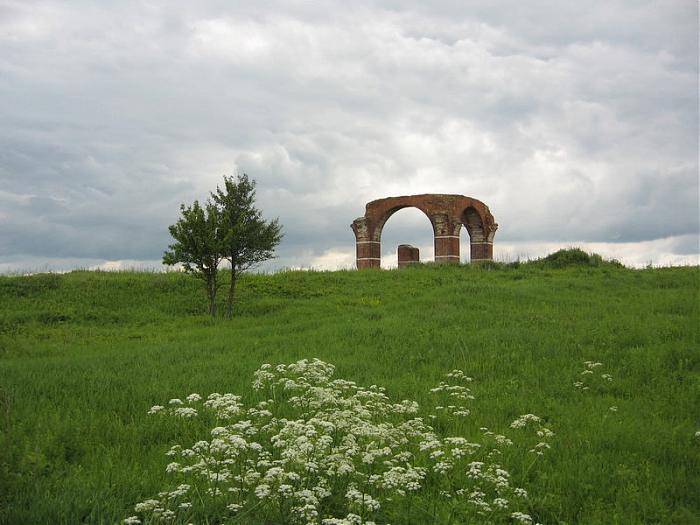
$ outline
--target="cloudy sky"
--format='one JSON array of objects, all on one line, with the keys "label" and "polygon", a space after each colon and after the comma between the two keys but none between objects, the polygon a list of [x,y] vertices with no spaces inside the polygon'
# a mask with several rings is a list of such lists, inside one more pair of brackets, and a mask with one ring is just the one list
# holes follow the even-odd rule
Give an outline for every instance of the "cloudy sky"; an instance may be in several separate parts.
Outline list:
[{"label": "cloudy sky", "polygon": [[[699,264],[698,101],[698,3],[694,0],[563,1],[559,0],[390,1],[144,2],[0,0],[0,272],[154,266],[170,241],[167,226],[177,220],[180,203],[206,198],[227,173],[245,172],[258,182],[258,204],[268,218],[279,217],[286,234],[273,267],[350,268],[354,263],[354,237],[349,225],[373,198],[420,193],[460,193],[486,202],[500,226],[495,239],[495,257],[502,260],[544,255],[560,247],[580,246],[633,265]],[[387,222],[382,240],[386,266],[394,263],[397,243],[419,245],[423,259],[432,257],[430,224],[416,209],[404,209]]]}]

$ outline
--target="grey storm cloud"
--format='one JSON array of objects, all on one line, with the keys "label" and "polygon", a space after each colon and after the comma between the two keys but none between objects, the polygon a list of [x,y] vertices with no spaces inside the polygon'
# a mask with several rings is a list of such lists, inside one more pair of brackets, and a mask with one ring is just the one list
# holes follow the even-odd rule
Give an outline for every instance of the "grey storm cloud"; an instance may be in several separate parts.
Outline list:
[{"label": "grey storm cloud", "polygon": [[697,3],[671,0],[639,2],[507,1],[439,2],[176,2],[120,3],[14,1],[0,3],[0,259],[18,265],[32,257],[96,260],[158,260],[169,241],[167,226],[177,219],[180,203],[206,198],[227,173],[246,172],[258,182],[258,203],[268,217],[279,217],[286,231],[277,265],[310,264],[327,250],[352,250],[351,220],[362,214],[367,200],[392,195],[432,192],[463,193],[486,201],[501,225],[495,242],[639,242],[686,236],[672,245],[681,253],[697,253],[698,218],[698,31]]}]

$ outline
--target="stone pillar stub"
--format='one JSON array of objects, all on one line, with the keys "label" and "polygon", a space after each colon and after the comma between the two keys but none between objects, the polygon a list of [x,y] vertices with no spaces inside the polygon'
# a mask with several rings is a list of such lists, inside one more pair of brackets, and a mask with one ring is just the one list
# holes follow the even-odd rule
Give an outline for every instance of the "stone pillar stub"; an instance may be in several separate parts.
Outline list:
[{"label": "stone pillar stub", "polygon": [[397,254],[398,256],[398,266],[401,267],[417,264],[420,262],[420,258],[419,249],[411,245],[406,244],[402,244],[398,246]]}]

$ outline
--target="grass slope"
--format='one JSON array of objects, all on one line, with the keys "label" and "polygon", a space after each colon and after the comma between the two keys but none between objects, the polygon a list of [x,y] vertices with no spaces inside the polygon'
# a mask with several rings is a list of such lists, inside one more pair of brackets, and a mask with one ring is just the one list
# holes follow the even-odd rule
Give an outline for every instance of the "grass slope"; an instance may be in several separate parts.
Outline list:
[{"label": "grass slope", "polygon": [[[297,272],[245,276],[240,286],[240,307],[234,320],[209,320],[199,283],[182,274],[75,272],[63,275],[46,274],[23,277],[0,277],[0,523],[115,523],[132,513],[133,504],[158,492],[166,483],[164,451],[174,442],[186,442],[176,429],[146,416],[149,406],[191,393],[232,392],[249,395],[251,374],[259,365],[316,357],[337,365],[339,377],[386,386],[391,397],[415,399],[430,410],[429,388],[437,384],[445,372],[458,367],[475,378],[473,416],[458,430],[469,435],[483,426],[502,431],[518,415],[530,412],[543,416],[556,434],[551,452],[533,470],[522,474],[531,494],[530,511],[542,523],[700,523],[700,403],[699,298],[700,270],[696,267],[636,271],[605,264],[555,269],[541,263],[513,267],[419,267],[396,271],[340,272]],[[574,387],[586,360],[601,361],[615,381],[583,393]]]}]

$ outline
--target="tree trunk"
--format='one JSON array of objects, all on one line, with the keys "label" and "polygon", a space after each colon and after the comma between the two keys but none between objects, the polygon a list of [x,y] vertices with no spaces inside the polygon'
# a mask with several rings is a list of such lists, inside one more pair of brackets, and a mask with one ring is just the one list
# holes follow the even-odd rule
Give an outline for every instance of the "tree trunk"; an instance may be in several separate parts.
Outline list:
[{"label": "tree trunk", "polygon": [[212,317],[216,317],[216,279],[211,277],[207,278],[207,292],[209,303],[209,313]]},{"label": "tree trunk", "polygon": [[232,318],[234,302],[235,300],[235,290],[237,279],[237,273],[232,265],[231,276],[231,281],[229,289],[227,305],[227,316],[229,319]]},{"label": "tree trunk", "polygon": [[216,317],[216,306],[215,297],[210,292],[209,303],[209,312],[212,318]]}]

